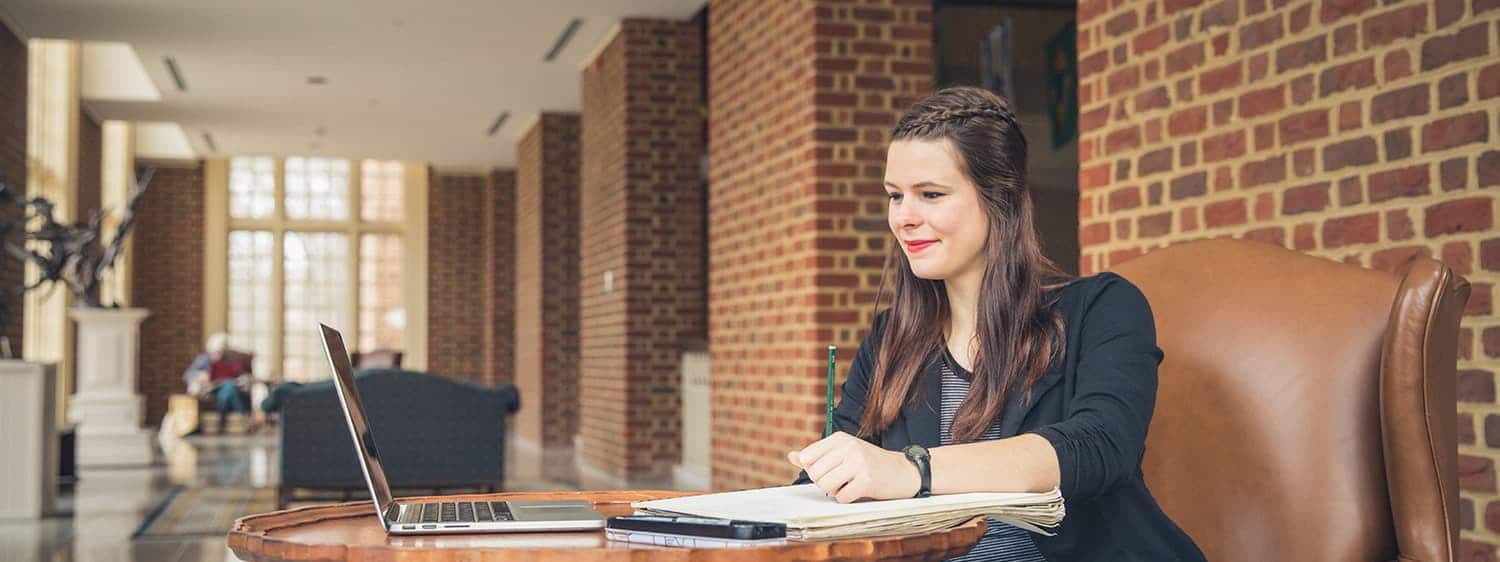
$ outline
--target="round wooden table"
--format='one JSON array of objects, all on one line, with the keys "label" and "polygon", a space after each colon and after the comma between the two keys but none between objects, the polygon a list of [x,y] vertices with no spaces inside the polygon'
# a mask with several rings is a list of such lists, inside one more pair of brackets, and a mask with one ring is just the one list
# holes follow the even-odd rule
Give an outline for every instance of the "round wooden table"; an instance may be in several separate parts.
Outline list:
[{"label": "round wooden table", "polygon": [[[377,521],[370,501],[290,509],[239,518],[227,536],[228,547],[241,559],[252,562],[311,561],[352,562],[521,561],[733,561],[766,560],[824,561],[899,560],[940,560],[966,553],[984,533],[985,523],[982,517],[944,531],[921,535],[813,542],[788,541],[784,546],[745,548],[687,549],[608,541],[602,531],[546,533],[387,536]],[[444,496],[443,500],[576,499],[591,501],[604,516],[632,514],[631,502],[690,495],[686,492],[654,491],[606,492],[509,493]]]}]

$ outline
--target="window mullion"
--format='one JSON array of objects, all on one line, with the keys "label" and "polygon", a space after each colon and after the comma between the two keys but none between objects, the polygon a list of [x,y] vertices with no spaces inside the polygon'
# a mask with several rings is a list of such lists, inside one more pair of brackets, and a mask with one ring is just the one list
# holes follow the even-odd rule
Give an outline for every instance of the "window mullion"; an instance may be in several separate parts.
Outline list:
[{"label": "window mullion", "polygon": [[283,225],[286,230],[296,232],[314,232],[337,233],[346,232],[349,228],[349,223],[345,221],[332,220],[326,219],[299,219],[295,220],[290,219],[283,221]]},{"label": "window mullion", "polygon": [[275,225],[275,221],[270,219],[230,219],[228,223],[228,231],[243,230],[269,230],[273,229]]},{"label": "window mullion", "polygon": [[359,224],[359,231],[363,234],[401,234],[404,230],[403,224],[391,222],[363,222]]}]

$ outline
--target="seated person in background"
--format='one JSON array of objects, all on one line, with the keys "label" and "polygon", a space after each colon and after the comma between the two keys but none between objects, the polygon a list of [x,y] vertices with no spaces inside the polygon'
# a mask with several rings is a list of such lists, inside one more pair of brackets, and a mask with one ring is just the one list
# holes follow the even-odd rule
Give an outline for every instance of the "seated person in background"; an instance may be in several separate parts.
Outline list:
[{"label": "seated person in background", "polygon": [[[189,394],[200,397],[211,395],[215,397],[219,420],[218,431],[224,433],[229,412],[234,411],[250,417],[250,409],[240,388],[241,379],[249,374],[247,366],[239,354],[229,354],[227,333],[218,332],[209,337],[205,351],[197,356],[183,375]],[[253,431],[258,425],[253,419],[249,427]]]}]

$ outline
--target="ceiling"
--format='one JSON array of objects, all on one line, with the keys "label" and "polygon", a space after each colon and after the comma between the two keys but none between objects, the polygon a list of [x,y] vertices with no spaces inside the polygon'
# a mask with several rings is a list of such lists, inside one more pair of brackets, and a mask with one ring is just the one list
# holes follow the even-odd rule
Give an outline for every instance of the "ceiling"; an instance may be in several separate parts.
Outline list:
[{"label": "ceiling", "polygon": [[[392,0],[259,0],[251,2],[204,2],[200,0],[0,0],[0,17],[23,37],[125,43],[140,60],[133,73],[112,48],[109,57],[86,57],[86,76],[102,72],[132,86],[129,94],[111,95],[85,78],[85,107],[98,118],[180,125],[197,157],[245,154],[308,155],[429,161],[442,168],[513,166],[516,138],[539,111],[576,111],[580,109],[580,66],[599,48],[623,16],[690,19],[705,0],[458,0],[422,3]],[[570,40],[551,62],[543,60],[574,17],[582,21]],[[179,91],[163,60],[173,58],[188,89]],[[140,68],[160,95],[155,100],[139,81]],[[511,115],[493,136],[488,131],[502,111]],[[327,80],[322,86],[309,83],[314,75]]]}]

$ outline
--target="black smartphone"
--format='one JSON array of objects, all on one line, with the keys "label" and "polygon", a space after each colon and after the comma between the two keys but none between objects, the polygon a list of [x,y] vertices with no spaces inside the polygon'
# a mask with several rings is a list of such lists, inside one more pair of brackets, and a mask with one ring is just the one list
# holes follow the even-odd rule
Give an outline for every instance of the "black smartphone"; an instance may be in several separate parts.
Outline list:
[{"label": "black smartphone", "polygon": [[784,542],[786,535],[785,524],[695,517],[634,515],[610,517],[606,523],[606,535],[609,539],[663,546],[712,547],[759,546]]}]

